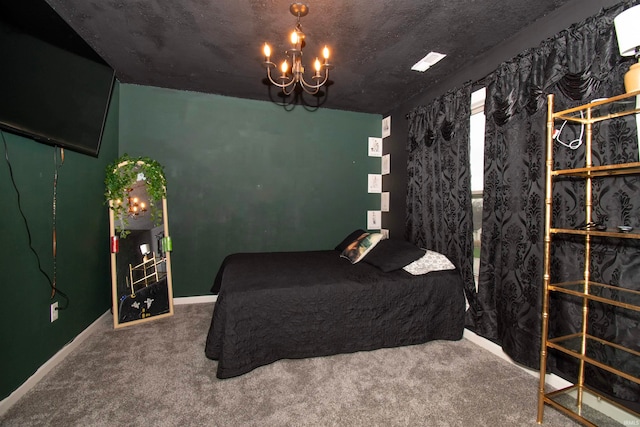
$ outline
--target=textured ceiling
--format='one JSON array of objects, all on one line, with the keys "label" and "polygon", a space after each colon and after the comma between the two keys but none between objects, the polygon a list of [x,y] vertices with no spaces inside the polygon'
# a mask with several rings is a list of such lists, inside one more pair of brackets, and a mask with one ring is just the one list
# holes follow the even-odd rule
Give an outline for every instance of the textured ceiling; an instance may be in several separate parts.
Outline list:
[{"label": "textured ceiling", "polygon": [[[570,0],[408,0],[308,0],[309,14],[301,20],[307,43],[303,60],[308,68],[325,43],[331,47],[334,66],[325,107],[345,110],[383,114],[421,91],[434,87],[462,67],[469,66],[491,48],[508,39],[530,23],[550,13]],[[288,36],[296,21],[289,12],[290,0],[45,0],[115,72],[121,82],[210,93],[259,100],[277,99],[277,89],[266,86],[261,47],[266,40],[271,44],[274,58],[283,59]],[[425,73],[411,72],[410,67],[431,50],[447,54],[446,58]]]}]

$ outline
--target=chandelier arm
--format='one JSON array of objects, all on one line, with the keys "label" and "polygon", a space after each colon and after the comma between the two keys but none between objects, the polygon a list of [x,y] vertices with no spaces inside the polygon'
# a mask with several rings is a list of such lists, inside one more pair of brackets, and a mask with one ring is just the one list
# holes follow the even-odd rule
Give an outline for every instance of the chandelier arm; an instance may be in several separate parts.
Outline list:
[{"label": "chandelier arm", "polygon": [[[283,92],[285,96],[289,96],[290,94],[294,92],[295,88],[295,84],[291,85],[293,84],[289,83],[289,89],[287,92],[287,87],[282,87],[282,92]],[[291,80],[294,81],[296,80]]]},{"label": "chandelier arm", "polygon": [[301,86],[303,90],[307,93],[311,95],[314,95],[318,93],[319,91],[319,87],[313,88],[309,88],[306,83],[301,83]]},{"label": "chandelier arm", "polygon": [[319,88],[323,86],[327,81],[329,76],[329,71],[330,70],[326,69],[324,78],[321,83],[315,84],[315,85],[307,83],[304,79],[304,76],[301,75],[300,78],[301,85],[306,92],[312,94],[314,94],[318,92]]},{"label": "chandelier arm", "polygon": [[288,87],[293,85],[295,83],[295,79],[293,77],[289,82],[285,83],[279,83],[277,82],[272,78],[270,70],[271,68],[268,64],[267,67],[267,73],[269,81],[274,85],[282,89],[284,89]]}]

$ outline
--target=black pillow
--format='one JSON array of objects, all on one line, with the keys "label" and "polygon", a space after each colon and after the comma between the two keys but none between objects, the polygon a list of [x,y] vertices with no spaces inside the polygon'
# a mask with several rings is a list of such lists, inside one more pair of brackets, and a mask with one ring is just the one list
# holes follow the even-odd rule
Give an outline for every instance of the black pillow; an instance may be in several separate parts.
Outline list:
[{"label": "black pillow", "polygon": [[338,244],[335,248],[336,251],[342,252],[353,242],[359,237],[363,234],[367,232],[366,231],[361,229],[357,229],[347,236],[342,242]]},{"label": "black pillow", "polygon": [[363,261],[375,266],[384,272],[390,272],[402,268],[425,255],[426,251],[409,242],[398,239],[387,239],[381,241],[364,257]]}]

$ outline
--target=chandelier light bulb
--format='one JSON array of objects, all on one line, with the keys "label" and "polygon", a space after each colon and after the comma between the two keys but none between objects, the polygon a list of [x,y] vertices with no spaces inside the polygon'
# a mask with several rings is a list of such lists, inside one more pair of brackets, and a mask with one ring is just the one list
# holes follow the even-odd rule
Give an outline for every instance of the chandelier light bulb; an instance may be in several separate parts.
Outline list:
[{"label": "chandelier light bulb", "polygon": [[294,30],[291,34],[291,35],[290,39],[292,44],[295,46],[298,42],[298,36],[296,31]]},{"label": "chandelier light bulb", "polygon": [[269,59],[271,55],[271,51],[270,47],[266,42],[263,49],[264,55],[267,59],[267,60]]},{"label": "chandelier light bulb", "polygon": [[284,76],[287,72],[289,67],[288,68],[288,64],[286,60],[285,59],[282,63],[281,68],[282,73]]},{"label": "chandelier light bulb", "polygon": [[323,56],[326,62],[327,59],[328,60],[330,53],[329,48],[326,46],[324,46],[323,51]]},{"label": "chandelier light bulb", "polygon": [[317,74],[320,72],[321,68],[321,64],[318,58],[316,57],[314,64],[314,67],[316,71],[316,75]]}]

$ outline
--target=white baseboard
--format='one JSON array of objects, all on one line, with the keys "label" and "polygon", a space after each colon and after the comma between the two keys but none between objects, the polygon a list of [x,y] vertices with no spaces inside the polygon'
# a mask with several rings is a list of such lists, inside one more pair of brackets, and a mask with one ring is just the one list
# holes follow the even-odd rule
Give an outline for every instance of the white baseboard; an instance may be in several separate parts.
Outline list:
[{"label": "white baseboard", "polygon": [[108,310],[97,319],[71,341],[67,344],[46,362],[38,368],[36,372],[30,377],[19,387],[7,397],[0,402],[0,416],[4,415],[9,409],[12,406],[32,388],[48,373],[68,355],[90,336],[98,327],[99,323],[107,316],[111,316],[110,310]]},{"label": "white baseboard", "polygon": [[[539,371],[528,368],[515,362],[504,352],[500,346],[489,340],[476,334],[468,329],[465,329],[462,337],[489,351],[500,358],[509,362],[520,368],[527,373],[539,379]],[[553,389],[559,389],[567,387],[571,385],[571,383],[560,377],[554,374],[548,374],[545,381],[548,386]]]},{"label": "white baseboard", "polygon": [[203,303],[211,303],[217,301],[217,295],[205,295],[207,296],[202,296],[180,297],[174,298],[174,305],[194,304]]}]

